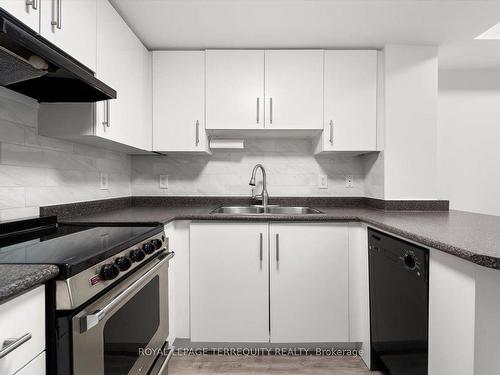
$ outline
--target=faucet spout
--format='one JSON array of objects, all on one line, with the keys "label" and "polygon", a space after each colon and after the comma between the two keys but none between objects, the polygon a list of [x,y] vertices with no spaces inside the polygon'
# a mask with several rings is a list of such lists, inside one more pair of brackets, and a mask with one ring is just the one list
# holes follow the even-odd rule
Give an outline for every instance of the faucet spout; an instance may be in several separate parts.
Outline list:
[{"label": "faucet spout", "polygon": [[[253,168],[249,185],[254,186],[255,186],[255,182],[257,170],[261,169],[263,181],[262,191],[260,195],[262,198],[262,203],[265,208],[268,204],[269,197],[267,189],[267,181],[266,172],[262,164],[257,164]],[[255,198],[255,196],[252,197]]]}]

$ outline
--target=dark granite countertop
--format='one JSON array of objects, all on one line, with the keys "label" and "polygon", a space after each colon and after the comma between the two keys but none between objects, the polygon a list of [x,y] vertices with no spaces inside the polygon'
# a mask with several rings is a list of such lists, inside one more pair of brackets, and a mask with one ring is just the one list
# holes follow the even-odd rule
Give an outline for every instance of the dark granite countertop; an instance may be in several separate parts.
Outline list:
[{"label": "dark granite countertop", "polygon": [[42,284],[51,279],[57,276],[59,271],[57,266],[51,265],[10,264],[0,264],[0,303],[35,286]]},{"label": "dark granite countertop", "polygon": [[209,214],[217,205],[212,204],[203,205],[167,206],[133,206],[70,218],[62,221],[73,223],[99,223],[103,224],[116,223],[166,223],[176,220],[232,220],[265,221],[362,221],[369,225],[419,243],[426,246],[448,253],[485,267],[500,269],[500,217],[459,211],[387,211],[368,208],[341,208],[316,206],[323,214],[291,216],[283,215],[247,215]]}]

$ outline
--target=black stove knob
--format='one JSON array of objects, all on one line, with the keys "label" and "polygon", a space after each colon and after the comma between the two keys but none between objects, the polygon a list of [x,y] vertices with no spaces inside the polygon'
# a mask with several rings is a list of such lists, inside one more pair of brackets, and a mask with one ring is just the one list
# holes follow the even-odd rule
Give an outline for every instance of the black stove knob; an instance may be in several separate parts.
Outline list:
[{"label": "black stove knob", "polygon": [[157,250],[161,248],[163,244],[162,240],[158,239],[153,239],[151,242],[155,248]]},{"label": "black stove knob", "polygon": [[132,265],[132,262],[129,257],[120,257],[116,259],[115,258],[115,263],[118,267],[120,271],[125,271],[129,269]]},{"label": "black stove knob", "polygon": [[412,254],[406,253],[404,257],[404,262],[407,267],[412,270],[414,269],[416,265],[416,261],[414,256]]},{"label": "black stove knob", "polygon": [[145,253],[143,250],[139,249],[134,249],[136,250],[132,250],[129,255],[130,259],[134,262],[138,262],[142,261],[145,257]]},{"label": "black stove knob", "polygon": [[146,243],[142,245],[142,249],[147,255],[151,254],[156,250],[155,247],[152,243]]},{"label": "black stove knob", "polygon": [[102,267],[99,275],[102,280],[111,280],[117,277],[120,272],[120,270],[117,265],[113,264],[106,264],[102,266]]}]

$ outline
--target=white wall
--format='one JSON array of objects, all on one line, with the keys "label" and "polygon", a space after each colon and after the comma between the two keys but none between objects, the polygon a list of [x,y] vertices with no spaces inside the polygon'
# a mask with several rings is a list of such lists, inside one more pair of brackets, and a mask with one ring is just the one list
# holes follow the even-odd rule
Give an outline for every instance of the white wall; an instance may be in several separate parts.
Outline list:
[{"label": "white wall", "polygon": [[437,97],[437,83],[438,73],[437,46],[388,45],[384,49],[385,68],[383,72],[385,76],[384,85],[384,115],[385,119],[384,152],[383,156],[385,179],[384,188],[384,199],[437,199],[436,167]]},{"label": "white wall", "polygon": [[500,215],[500,77],[500,71],[439,71],[439,94],[438,157],[439,193],[441,197],[450,199],[450,207],[454,209],[490,214]]},{"label": "white wall", "polygon": [[[211,156],[176,154],[165,156],[133,156],[132,161],[132,194],[137,195],[231,195],[248,196],[252,188],[248,185],[253,166],[261,162],[266,168],[268,180],[268,192],[272,196],[364,196],[364,168],[363,159],[358,156],[341,154],[314,156],[311,141],[307,139],[290,139],[268,140],[246,140],[244,150],[219,151],[215,150]],[[169,189],[159,189],[159,174],[167,174],[169,178]],[[321,173],[328,176],[328,189],[318,189],[318,177]],[[354,188],[345,188],[345,178],[347,174],[354,175]],[[256,180],[261,181],[260,171]]]},{"label": "white wall", "polygon": [[380,199],[384,199],[384,188],[385,184],[384,165],[384,155],[383,151],[378,153],[370,153],[362,156],[363,163],[364,169],[364,182],[365,196],[371,198]]},{"label": "white wall", "polygon": [[[130,196],[130,157],[124,154],[106,151],[101,149],[40,136],[38,135],[37,124],[38,104],[34,101],[0,86],[0,220],[8,220],[37,215],[39,206],[125,196]],[[109,190],[99,190],[99,177],[101,172],[109,174]]]}]

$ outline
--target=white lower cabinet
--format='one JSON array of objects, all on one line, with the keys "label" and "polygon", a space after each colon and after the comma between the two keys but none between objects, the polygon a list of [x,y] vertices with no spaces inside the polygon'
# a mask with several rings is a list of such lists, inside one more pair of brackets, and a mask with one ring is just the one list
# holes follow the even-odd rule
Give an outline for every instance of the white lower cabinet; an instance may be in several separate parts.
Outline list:
[{"label": "white lower cabinet", "polygon": [[24,367],[19,371],[15,374],[18,375],[45,375],[46,373],[46,359],[45,352],[43,352],[30,362]]},{"label": "white lower cabinet", "polygon": [[351,222],[349,225],[349,282],[349,338],[351,342],[356,342],[360,343],[360,355],[369,369],[371,365],[370,330],[369,276],[368,247],[368,236],[366,224],[358,222]]},{"label": "white lower cabinet", "polygon": [[268,313],[269,309],[268,286],[268,223],[228,222],[211,223],[207,222],[197,222],[190,225],[190,270],[191,298],[191,340],[197,342],[267,342],[269,338],[269,326]]},{"label": "white lower cabinet", "polygon": [[[43,357],[36,362],[32,367],[23,372],[26,365],[45,351],[45,291],[44,286],[40,286],[1,304],[0,305],[0,344],[2,344],[3,355],[0,359],[0,374],[5,375],[10,375],[16,373],[21,370],[20,374],[35,374],[40,375],[45,373],[37,370],[43,367],[43,372],[45,369],[45,361],[43,360],[43,365],[38,363]],[[16,348],[13,341],[11,351],[6,344],[7,340],[16,340],[19,344]]]},{"label": "white lower cabinet", "polygon": [[317,223],[270,223],[270,301],[271,342],[282,343],[317,342],[349,342],[348,279],[348,229],[345,224]]},{"label": "white lower cabinet", "polygon": [[321,342],[349,342],[348,257],[348,224],[322,223],[286,223],[194,222],[190,228],[191,335],[192,342],[274,342],[278,343]]}]

